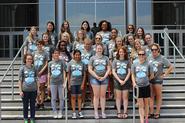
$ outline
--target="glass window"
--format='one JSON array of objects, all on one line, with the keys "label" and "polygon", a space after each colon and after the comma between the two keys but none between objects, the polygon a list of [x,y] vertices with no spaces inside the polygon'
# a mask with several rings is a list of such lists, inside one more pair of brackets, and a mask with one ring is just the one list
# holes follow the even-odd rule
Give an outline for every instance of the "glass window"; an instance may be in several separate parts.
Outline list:
[{"label": "glass window", "polygon": [[52,21],[55,22],[55,1],[53,0],[39,0],[39,29],[41,30],[38,30],[42,32],[46,31],[46,25],[48,21]]},{"label": "glass window", "polygon": [[9,2],[4,2],[4,4],[1,0],[0,7],[0,27],[25,27],[33,25],[38,25],[38,18],[37,14],[38,10],[38,5],[36,0],[31,2],[34,2],[32,3],[27,3],[27,1],[24,1],[24,3],[18,3],[19,0],[13,1],[15,3]]},{"label": "glass window", "polygon": [[[141,26],[145,29],[150,29],[153,27],[147,25],[152,25],[152,4],[151,0],[145,1],[144,2],[140,0],[138,0],[138,2],[136,4],[136,13],[137,17],[136,18],[137,22],[136,22],[138,26]],[[145,26],[146,25],[148,26]]]},{"label": "glass window", "polygon": [[73,31],[77,31],[79,28],[82,22],[82,21],[87,20],[90,24],[91,26],[95,20],[95,8],[94,4],[90,3],[75,3],[77,4],[69,3],[71,4],[67,4],[67,19],[70,23],[71,30]]},{"label": "glass window", "polygon": [[124,9],[124,3],[118,4],[120,3],[98,3],[96,7],[96,18],[97,22],[98,22],[105,19],[106,21],[107,19],[110,23],[111,21],[112,27],[118,28],[117,29],[122,32],[123,30],[123,26],[125,25],[124,12],[125,14]]}]

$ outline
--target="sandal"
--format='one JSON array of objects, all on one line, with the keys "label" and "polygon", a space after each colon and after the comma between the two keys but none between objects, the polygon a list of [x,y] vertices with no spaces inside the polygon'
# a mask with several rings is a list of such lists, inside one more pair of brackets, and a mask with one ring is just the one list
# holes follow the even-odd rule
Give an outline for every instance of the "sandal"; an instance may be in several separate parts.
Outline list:
[{"label": "sandal", "polygon": [[152,114],[151,112],[149,115],[148,113],[148,118],[153,118],[154,116],[153,112]]},{"label": "sandal", "polygon": [[117,113],[117,118],[121,119],[122,117],[122,113]]},{"label": "sandal", "polygon": [[128,117],[128,113],[123,113],[123,119],[127,119]]},{"label": "sandal", "polygon": [[160,114],[158,113],[156,114],[154,114],[154,118],[157,119],[161,118],[160,117]]}]

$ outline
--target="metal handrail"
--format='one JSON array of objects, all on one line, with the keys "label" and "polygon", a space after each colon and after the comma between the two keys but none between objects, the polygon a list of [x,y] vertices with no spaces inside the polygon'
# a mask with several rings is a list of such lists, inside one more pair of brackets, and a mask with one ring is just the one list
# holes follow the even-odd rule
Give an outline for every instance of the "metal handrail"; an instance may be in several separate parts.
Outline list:
[{"label": "metal handrail", "polygon": [[167,29],[164,29],[164,34],[166,34],[166,35],[171,43],[172,43],[173,46],[177,51],[184,61],[185,63],[185,58],[179,50],[172,40],[169,36],[167,32]]},{"label": "metal handrail", "polygon": [[65,123],[68,123],[68,102],[67,95],[68,91],[67,93],[67,86],[68,88],[67,83],[67,77],[65,81],[66,81],[65,84],[66,82],[66,87],[64,89],[64,93],[65,97],[64,95],[65,105]]},{"label": "metal handrail", "polygon": [[[137,86],[133,87],[133,123],[137,122],[135,121],[136,117],[135,119],[136,115],[136,111],[135,100],[138,99],[139,95],[139,87],[136,85]],[[136,90],[136,96],[135,93],[135,88]]]},{"label": "metal handrail", "polygon": [[[164,30],[164,37],[161,33],[161,37],[165,40],[165,42],[169,41],[170,41],[170,42],[173,46],[173,57],[174,71],[174,77],[176,77],[176,72],[175,68],[176,64],[176,50],[184,62],[184,69],[185,67],[185,58],[181,52],[179,50],[170,37],[167,32],[168,29],[166,27]],[[167,43],[163,43],[165,44]],[[168,41],[166,41],[166,40],[167,40]]]},{"label": "metal handrail", "polygon": [[[18,56],[21,52],[24,47],[24,43],[23,43],[16,55],[11,63],[8,67],[5,73],[1,79],[0,81],[0,85],[1,87],[2,83],[10,69],[12,66],[12,72],[11,75],[12,73],[12,78],[11,82],[12,86],[12,101],[14,98],[14,69],[13,65]],[[1,120],[1,102],[0,104],[0,122]],[[0,95],[0,101],[1,99],[1,94]],[[1,89],[0,92],[1,93]]]}]

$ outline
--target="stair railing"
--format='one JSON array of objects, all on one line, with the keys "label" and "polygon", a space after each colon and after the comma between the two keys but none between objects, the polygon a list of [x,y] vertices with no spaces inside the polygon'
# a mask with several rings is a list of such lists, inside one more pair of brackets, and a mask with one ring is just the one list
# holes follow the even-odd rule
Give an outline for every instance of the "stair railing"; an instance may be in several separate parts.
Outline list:
[{"label": "stair railing", "polygon": [[[169,47],[165,45],[169,44],[167,43],[170,42],[173,46],[173,60],[174,70],[173,77],[176,77],[176,66],[175,68],[176,64],[176,52],[179,54],[182,59],[184,63],[184,69],[185,67],[185,58],[181,52],[179,50],[172,40],[167,32],[168,32],[168,29],[166,28],[164,29],[164,33],[161,33],[162,40],[163,38],[164,40],[164,49],[165,47],[164,52],[166,58],[169,51],[169,49],[168,51]],[[184,73],[185,75],[185,70]]]},{"label": "stair railing", "polygon": [[134,87],[133,88],[133,107],[132,105],[133,109],[133,122],[131,123],[135,123],[136,121],[135,122],[136,116],[136,103],[135,105],[136,101],[134,100],[137,100],[139,96],[139,89],[137,85]]},{"label": "stair railing", "polygon": [[68,123],[68,105],[67,92],[68,94],[67,90],[68,86],[67,85],[67,76],[65,82],[66,83],[66,87],[64,89],[64,93],[65,107],[65,123]]},{"label": "stair railing", "polygon": [[[11,91],[12,99],[13,101],[14,99],[14,64],[20,53],[23,54],[23,52],[22,52],[24,47],[24,43],[23,43],[16,55],[9,66],[8,67],[6,71],[0,81],[0,86],[2,86],[2,83],[5,78],[10,70],[11,70],[11,85],[12,93]],[[0,104],[0,121],[1,119],[1,102]],[[1,94],[0,95],[0,101],[1,99]],[[1,93],[1,89],[0,92]]]},{"label": "stair railing", "polygon": [[[23,64],[23,56],[22,58],[23,54],[24,43],[25,43],[24,41],[22,45],[13,59],[11,63],[8,67],[6,71],[0,81],[0,88],[2,85],[2,83],[10,70],[11,70],[11,87],[12,91],[11,96],[12,96],[12,100],[14,100],[14,64],[20,53],[21,53],[21,64]],[[2,110],[1,105],[1,94],[2,96],[1,91],[1,87],[0,90],[0,122],[2,118],[1,113],[2,115],[1,110]],[[23,41],[27,35],[28,31],[26,29],[25,27],[23,35]]]}]

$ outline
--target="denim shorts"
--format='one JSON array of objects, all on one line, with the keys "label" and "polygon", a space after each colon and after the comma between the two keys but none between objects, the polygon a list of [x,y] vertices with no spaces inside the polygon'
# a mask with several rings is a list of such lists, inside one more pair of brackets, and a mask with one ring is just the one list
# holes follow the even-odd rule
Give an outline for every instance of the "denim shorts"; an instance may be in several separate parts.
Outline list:
[{"label": "denim shorts", "polygon": [[100,81],[95,78],[91,76],[90,79],[90,83],[93,85],[107,85],[109,80],[108,76],[105,80],[101,81]]},{"label": "denim shorts", "polygon": [[80,95],[82,94],[81,85],[71,85],[71,95],[73,96],[77,95],[75,96]]}]

